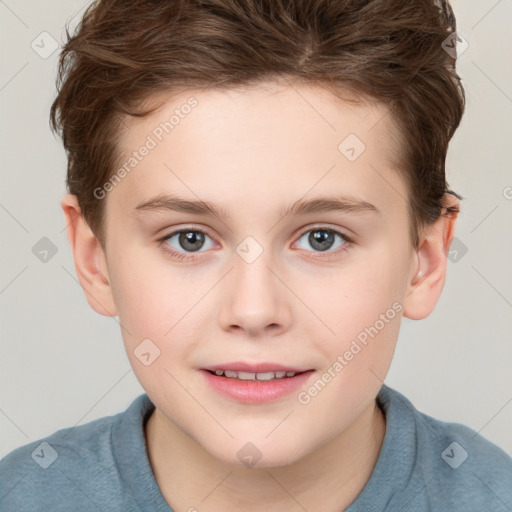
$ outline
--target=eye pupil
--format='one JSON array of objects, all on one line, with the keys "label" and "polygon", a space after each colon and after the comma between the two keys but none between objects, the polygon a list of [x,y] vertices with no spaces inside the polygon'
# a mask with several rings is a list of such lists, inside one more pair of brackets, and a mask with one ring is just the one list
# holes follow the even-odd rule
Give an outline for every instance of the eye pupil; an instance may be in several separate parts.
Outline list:
[{"label": "eye pupil", "polygon": [[204,237],[203,233],[192,231],[181,232],[179,238],[179,242],[182,248],[189,251],[195,251],[199,250],[204,242]]},{"label": "eye pupil", "polygon": [[310,233],[309,240],[311,246],[320,251],[324,251],[330,248],[334,242],[334,234],[326,230],[315,230]]}]

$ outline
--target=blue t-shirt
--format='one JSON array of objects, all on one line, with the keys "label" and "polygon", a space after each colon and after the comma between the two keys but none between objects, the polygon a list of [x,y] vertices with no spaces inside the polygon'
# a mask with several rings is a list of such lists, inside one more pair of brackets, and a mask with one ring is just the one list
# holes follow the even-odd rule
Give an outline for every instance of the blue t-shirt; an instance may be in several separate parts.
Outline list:
[{"label": "blue t-shirt", "polygon": [[[49,511],[106,511],[133,512],[138,511],[173,512],[161,494],[148,459],[144,434],[144,425],[155,407],[144,393],[134,400],[126,411],[79,426],[61,430],[42,440],[36,441],[14,450],[0,461],[0,512]],[[400,393],[383,384],[376,400],[386,416],[386,432],[379,457],[369,480],[357,498],[344,512],[412,511],[459,512],[512,512],[512,459],[502,450],[469,428],[460,424],[442,422],[420,412]]]}]

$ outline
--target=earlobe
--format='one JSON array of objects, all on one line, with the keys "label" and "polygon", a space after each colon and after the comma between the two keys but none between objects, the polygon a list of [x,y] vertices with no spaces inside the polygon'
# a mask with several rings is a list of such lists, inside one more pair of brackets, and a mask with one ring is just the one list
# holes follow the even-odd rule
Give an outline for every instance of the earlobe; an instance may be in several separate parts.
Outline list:
[{"label": "earlobe", "polygon": [[442,214],[437,221],[425,228],[418,248],[416,252],[416,262],[413,275],[404,302],[403,316],[415,320],[423,319],[430,315],[438,301],[443,289],[446,277],[447,256],[454,234],[458,211],[459,202],[455,196],[446,195],[444,199],[445,207]]},{"label": "earlobe", "polygon": [[77,276],[86,296],[89,305],[98,313],[104,316],[114,316],[118,314],[114,300],[106,262],[106,258],[103,248],[94,235],[82,215],[76,196],[67,193],[61,200],[61,206],[65,215],[67,234],[73,255]]}]

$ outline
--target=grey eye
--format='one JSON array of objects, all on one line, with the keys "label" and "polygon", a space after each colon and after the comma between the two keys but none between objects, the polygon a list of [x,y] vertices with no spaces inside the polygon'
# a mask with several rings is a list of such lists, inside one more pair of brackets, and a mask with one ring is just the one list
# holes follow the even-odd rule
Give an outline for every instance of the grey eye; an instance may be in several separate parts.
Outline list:
[{"label": "grey eye", "polygon": [[[204,247],[206,238],[211,238],[206,233],[196,230],[187,229],[175,232],[170,235],[165,240],[172,248],[178,252],[186,251],[187,252],[196,252]],[[177,237],[178,247],[169,243]]]},{"label": "grey eye", "polygon": [[[347,242],[347,238],[342,234],[334,230],[323,228],[315,228],[305,233],[300,237],[299,242],[303,239],[307,239],[307,243],[312,247],[314,251],[324,252],[330,249],[341,247],[345,243]],[[337,246],[334,246],[336,239],[337,236],[341,241]],[[306,246],[301,248],[309,250]]]}]

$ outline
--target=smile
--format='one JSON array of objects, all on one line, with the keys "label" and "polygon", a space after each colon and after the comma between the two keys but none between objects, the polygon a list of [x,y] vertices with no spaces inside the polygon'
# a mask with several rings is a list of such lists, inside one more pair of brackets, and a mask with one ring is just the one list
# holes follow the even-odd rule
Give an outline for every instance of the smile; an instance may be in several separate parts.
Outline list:
[{"label": "smile", "polygon": [[273,371],[266,369],[260,372],[252,371],[208,368],[200,371],[203,376],[208,387],[217,394],[234,401],[245,404],[264,404],[294,397],[298,390],[304,387],[314,374],[314,370],[301,371],[277,370]]},{"label": "smile", "polygon": [[228,370],[221,370],[219,369],[214,371],[210,371],[210,373],[220,376],[236,379],[248,381],[271,381],[275,379],[281,379],[294,377],[298,373],[302,372],[273,371],[257,373],[251,372]]}]

